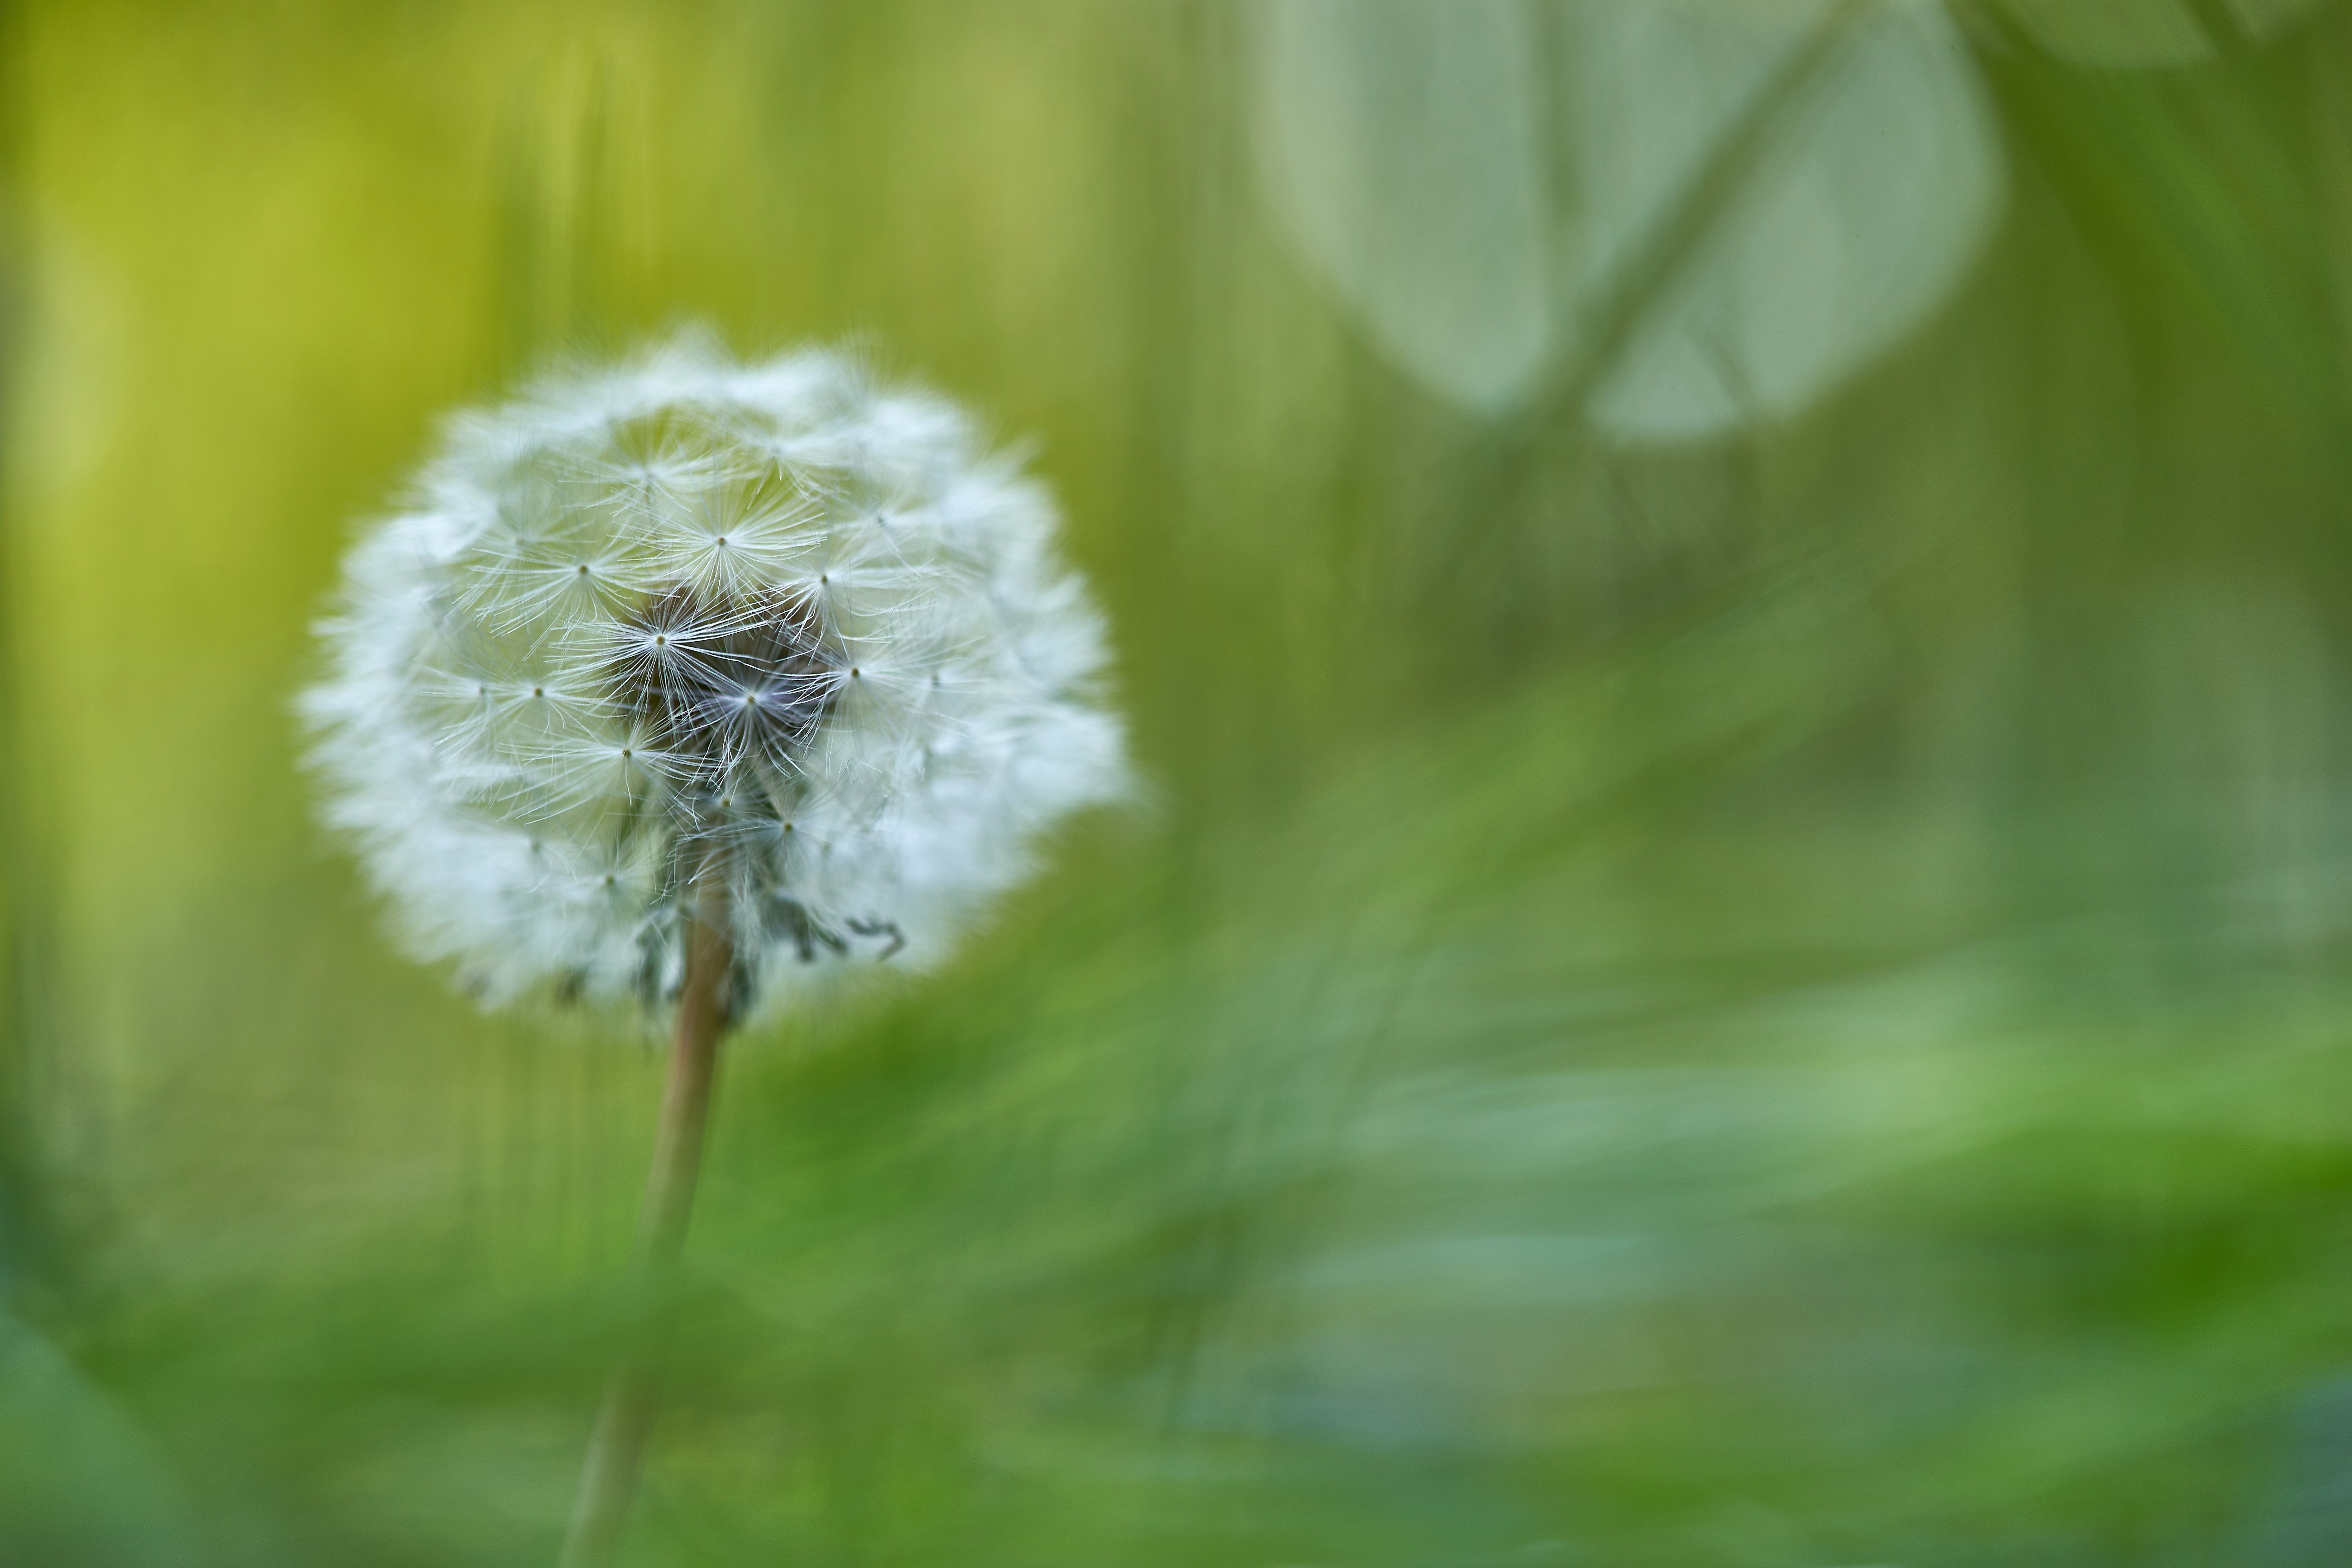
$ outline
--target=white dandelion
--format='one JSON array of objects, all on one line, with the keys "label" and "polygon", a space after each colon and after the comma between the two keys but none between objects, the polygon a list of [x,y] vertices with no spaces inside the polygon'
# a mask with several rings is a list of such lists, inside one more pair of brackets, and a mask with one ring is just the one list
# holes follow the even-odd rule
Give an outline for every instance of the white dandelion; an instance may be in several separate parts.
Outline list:
[{"label": "white dandelion", "polygon": [[[376,526],[348,556],[338,611],[320,627],[331,672],[303,697],[331,825],[350,835],[417,956],[453,963],[481,997],[635,998],[675,1014],[669,1081],[637,1242],[643,1269],[666,1269],[683,1244],[721,1036],[730,1025],[851,965],[935,963],[982,906],[1024,874],[1039,831],[1072,809],[1117,797],[1126,783],[1120,727],[1101,701],[1104,633],[1080,583],[1055,559],[1052,504],[1013,461],[987,452],[961,412],[935,397],[877,387],[852,360],[813,351],[745,367],[690,332],[614,369],[554,374],[507,406],[457,417],[415,483],[412,509]],[[659,1386],[655,1351],[625,1356],[600,1415],[563,1561],[578,1568],[609,1560]]]},{"label": "white dandelion", "polygon": [[332,673],[304,698],[331,824],[352,837],[417,956],[455,962],[470,988],[495,1004],[536,993],[668,1003],[682,993],[692,911],[716,891],[732,955],[726,999],[737,1017],[775,1006],[826,972],[862,963],[934,963],[987,900],[1025,874],[1041,827],[1122,787],[1120,728],[1099,700],[1103,630],[1080,585],[1055,559],[1051,503],[942,400],[877,388],[851,360],[813,352],[745,367],[688,334],[614,370],[554,375],[504,408],[459,416],[416,481],[415,508],[381,524],[351,552],[337,613],[320,627]]}]

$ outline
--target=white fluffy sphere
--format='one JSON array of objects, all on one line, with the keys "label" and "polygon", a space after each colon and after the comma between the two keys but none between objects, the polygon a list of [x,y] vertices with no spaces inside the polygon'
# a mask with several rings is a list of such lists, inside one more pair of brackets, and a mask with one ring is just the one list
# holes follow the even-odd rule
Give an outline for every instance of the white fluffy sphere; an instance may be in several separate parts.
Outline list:
[{"label": "white fluffy sphere", "polygon": [[936,961],[979,907],[1027,872],[1031,841],[1055,817],[1124,789],[1121,730],[1096,690],[1106,660],[1101,626],[1080,583],[1056,562],[1051,501],[940,398],[876,387],[852,361],[817,351],[739,366],[704,337],[688,333],[614,369],[553,374],[506,407],[457,416],[415,481],[412,509],[375,526],[349,554],[337,612],[319,627],[331,671],[303,698],[332,826],[352,834],[419,957],[456,960],[471,986],[494,1003],[551,986],[559,995],[670,997],[680,983],[687,898],[699,879],[723,878],[736,956],[736,1006],[772,1005],[801,977],[849,963]]}]

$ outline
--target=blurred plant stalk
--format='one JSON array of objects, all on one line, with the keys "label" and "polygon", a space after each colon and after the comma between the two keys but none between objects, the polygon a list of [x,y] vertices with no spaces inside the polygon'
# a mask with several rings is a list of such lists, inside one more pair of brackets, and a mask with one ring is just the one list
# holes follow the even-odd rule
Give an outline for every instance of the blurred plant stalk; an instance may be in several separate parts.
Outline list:
[{"label": "blurred plant stalk", "polygon": [[[19,1292],[26,1276],[55,1261],[38,1172],[34,1087],[47,1034],[43,980],[48,963],[52,913],[47,868],[28,805],[26,773],[32,748],[23,678],[19,519],[12,506],[0,510],[0,1307]],[[0,241],[0,408],[13,428],[18,408],[25,327],[30,319],[22,212],[16,209],[21,185],[22,127],[18,117],[22,16],[16,5],[0,0],[0,79],[7,82],[6,111],[0,113],[0,186],[11,206]],[[14,442],[0,457],[0,474],[13,479]]]},{"label": "blurred plant stalk", "polygon": [[634,1266],[639,1310],[632,1317],[631,1338],[607,1387],[593,1436],[561,1563],[562,1568],[601,1568],[611,1562],[627,1520],[647,1434],[658,1411],[666,1321],[657,1310],[674,1279],[696,1190],[721,1040],[730,1022],[727,984],[734,963],[724,877],[706,874],[700,880],[656,1145],[641,1212]]}]

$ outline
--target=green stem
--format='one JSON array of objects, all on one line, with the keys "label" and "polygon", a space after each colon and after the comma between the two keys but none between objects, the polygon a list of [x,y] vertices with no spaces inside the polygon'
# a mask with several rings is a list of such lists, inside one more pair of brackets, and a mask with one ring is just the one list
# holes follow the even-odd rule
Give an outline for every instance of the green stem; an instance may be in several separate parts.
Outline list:
[{"label": "green stem", "polygon": [[[730,980],[734,961],[724,879],[713,876],[701,888],[687,935],[688,955],[658,1131],[640,1219],[635,1258],[639,1290],[649,1300],[659,1298],[680,1253],[697,1184],[721,1037],[729,1024]],[[635,1488],[642,1451],[659,1404],[663,1368],[657,1332],[645,1332],[625,1352],[612,1377],[596,1423],[560,1568],[604,1568],[614,1557]]]}]

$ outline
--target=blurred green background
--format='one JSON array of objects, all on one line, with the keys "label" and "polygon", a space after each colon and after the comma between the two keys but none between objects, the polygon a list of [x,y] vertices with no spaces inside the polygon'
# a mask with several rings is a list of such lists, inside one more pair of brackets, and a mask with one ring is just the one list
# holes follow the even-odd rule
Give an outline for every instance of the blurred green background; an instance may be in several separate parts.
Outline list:
[{"label": "blurred green background", "polygon": [[439,417],[547,359],[707,319],[744,353],[845,338],[1031,441],[1110,620],[1148,801],[1072,828],[1042,878],[937,978],[736,1041],[726,1068],[670,1393],[626,1556],[634,1564],[1440,1565],[2336,1564],[2352,1552],[2352,9],[2281,0],[932,0],[219,4],[20,0],[6,19],[5,910],[0,1565],[492,1565],[551,1561],[607,1360],[662,1062],[626,1022],[483,1016],[392,953],[351,867],[311,822],[289,703],[352,522],[386,506]]}]

